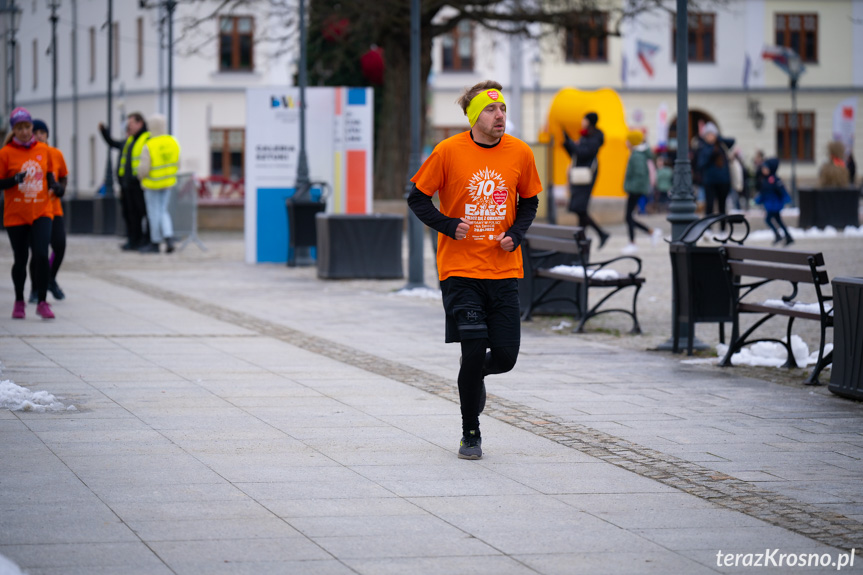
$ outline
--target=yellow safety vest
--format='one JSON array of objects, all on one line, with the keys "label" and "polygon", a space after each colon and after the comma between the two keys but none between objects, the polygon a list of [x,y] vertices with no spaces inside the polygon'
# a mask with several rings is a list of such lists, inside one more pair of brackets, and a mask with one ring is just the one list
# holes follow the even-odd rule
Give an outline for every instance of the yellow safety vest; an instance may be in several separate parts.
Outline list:
[{"label": "yellow safety vest", "polygon": [[142,181],[143,187],[150,189],[165,189],[176,185],[177,180],[176,175],[178,171],[180,148],[179,144],[173,136],[167,135],[162,135],[148,139],[146,145],[150,155],[151,165],[148,175]]},{"label": "yellow safety vest", "polygon": [[150,132],[144,132],[136,139],[132,136],[127,137],[127,139],[124,145],[121,156],[118,171],[118,175],[122,178],[125,173],[125,168],[127,155],[127,151],[134,140],[134,145],[132,148],[132,157],[131,161],[132,167],[132,174],[136,177],[141,154],[144,146],[150,135]]}]

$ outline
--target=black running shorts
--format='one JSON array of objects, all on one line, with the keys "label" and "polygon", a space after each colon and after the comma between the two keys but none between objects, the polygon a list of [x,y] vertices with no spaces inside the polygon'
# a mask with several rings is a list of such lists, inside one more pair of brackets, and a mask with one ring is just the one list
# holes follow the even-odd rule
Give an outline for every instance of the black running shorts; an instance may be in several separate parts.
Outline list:
[{"label": "black running shorts", "polygon": [[479,279],[459,277],[451,277],[441,282],[442,298],[446,316],[446,327],[445,342],[450,343],[469,339],[488,338],[490,347],[520,346],[520,312],[518,288],[518,280],[514,278],[500,279]]}]

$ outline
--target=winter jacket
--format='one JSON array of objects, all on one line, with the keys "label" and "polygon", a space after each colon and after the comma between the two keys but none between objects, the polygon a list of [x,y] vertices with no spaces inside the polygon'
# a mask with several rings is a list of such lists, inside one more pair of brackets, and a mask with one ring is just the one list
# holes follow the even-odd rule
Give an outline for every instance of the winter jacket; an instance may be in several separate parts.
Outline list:
[{"label": "winter jacket", "polygon": [[763,165],[767,166],[770,171],[770,175],[766,176],[762,179],[762,184],[761,189],[755,201],[763,206],[768,213],[779,213],[785,205],[790,203],[791,199],[782,181],[776,174],[778,168],[779,162],[777,158],[772,158],[765,161]]},{"label": "winter jacket", "polygon": [[[604,133],[595,127],[591,127],[582,135],[578,141],[573,141],[565,131],[563,146],[575,161],[575,166],[582,166],[589,167],[593,166],[600,148],[604,142]],[[586,210],[598,173],[599,167],[597,163],[592,182],[584,185],[576,185],[570,184],[570,199],[569,210],[573,212],[580,212]]]},{"label": "winter jacket", "polygon": [[729,160],[727,152],[734,144],[734,140],[720,137],[712,146],[705,141],[701,141],[696,154],[695,161],[696,170],[701,173],[701,184],[705,186],[716,184],[730,184],[730,180]]},{"label": "winter jacket", "polygon": [[653,155],[646,143],[642,143],[632,149],[627,165],[623,185],[624,191],[630,194],[646,195],[650,193],[651,188],[649,162],[653,160]]}]

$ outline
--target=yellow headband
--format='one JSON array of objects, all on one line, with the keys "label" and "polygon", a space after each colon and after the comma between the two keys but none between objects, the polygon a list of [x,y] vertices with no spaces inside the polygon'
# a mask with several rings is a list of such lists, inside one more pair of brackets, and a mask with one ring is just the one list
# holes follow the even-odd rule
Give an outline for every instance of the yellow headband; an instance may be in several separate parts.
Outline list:
[{"label": "yellow headband", "polygon": [[475,124],[482,110],[491,103],[505,103],[504,96],[500,90],[490,89],[481,92],[472,99],[467,108],[466,113],[471,127]]}]

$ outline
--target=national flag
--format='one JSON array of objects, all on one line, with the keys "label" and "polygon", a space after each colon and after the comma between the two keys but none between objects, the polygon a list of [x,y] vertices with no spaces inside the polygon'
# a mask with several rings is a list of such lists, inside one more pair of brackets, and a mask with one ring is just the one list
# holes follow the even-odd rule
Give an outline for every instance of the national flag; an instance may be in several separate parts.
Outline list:
[{"label": "national flag", "polygon": [[648,43],[638,39],[637,44],[637,55],[639,60],[642,64],[647,72],[648,76],[653,77],[654,71],[652,64],[652,59],[653,57],[659,49],[658,45]]},{"label": "national flag", "polygon": [[783,46],[765,46],[762,52],[762,59],[771,60],[787,74],[792,77],[799,76],[806,69],[799,56],[793,49]]}]

